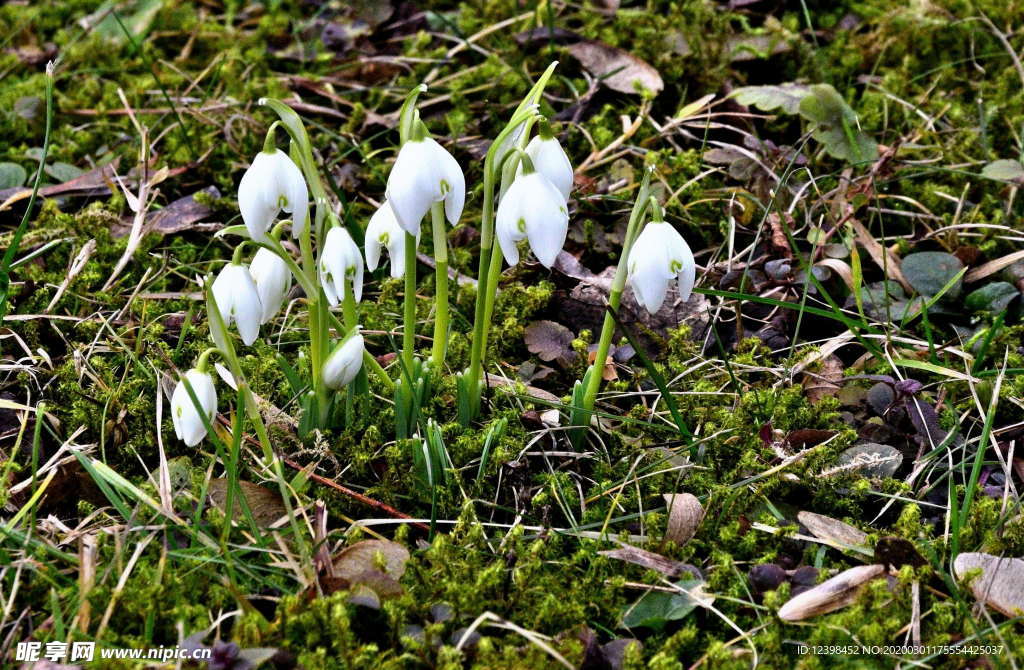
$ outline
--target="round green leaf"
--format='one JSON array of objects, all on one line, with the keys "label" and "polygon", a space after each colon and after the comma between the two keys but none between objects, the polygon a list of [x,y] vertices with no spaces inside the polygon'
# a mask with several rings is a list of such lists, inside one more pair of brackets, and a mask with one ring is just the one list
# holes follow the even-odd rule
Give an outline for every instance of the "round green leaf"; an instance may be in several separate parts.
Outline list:
[{"label": "round green leaf", "polygon": [[69,181],[82,175],[84,171],[73,165],[61,162],[56,162],[44,167],[45,173],[54,178],[57,182],[62,183]]},{"label": "round green leaf", "polygon": [[[937,294],[963,269],[963,265],[959,259],[951,254],[943,252],[919,252],[906,256],[903,260],[901,266],[902,273],[911,286],[923,296],[933,296]],[[962,289],[962,280],[956,282],[950,289],[943,294],[942,299],[948,300],[957,298],[960,294]]]},{"label": "round green leaf", "polygon": [[0,164],[0,189],[19,187],[24,184],[28,176],[26,171],[20,164],[4,162]]},{"label": "round green leaf", "polygon": [[1016,287],[1006,281],[1000,281],[988,284],[971,292],[965,299],[965,306],[972,311],[985,311],[997,314],[1005,310],[1020,294]]}]

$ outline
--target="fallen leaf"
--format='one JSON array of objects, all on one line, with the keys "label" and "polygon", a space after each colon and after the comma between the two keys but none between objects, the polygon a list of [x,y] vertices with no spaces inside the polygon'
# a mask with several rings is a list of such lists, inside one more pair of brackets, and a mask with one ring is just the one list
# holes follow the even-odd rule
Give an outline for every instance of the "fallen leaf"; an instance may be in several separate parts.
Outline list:
[{"label": "fallen leaf", "polygon": [[739,88],[733,91],[731,96],[742,105],[753,106],[763,111],[771,111],[779,109],[788,114],[798,114],[801,100],[810,93],[810,89],[807,85],[792,83],[784,83],[778,85],[752,86]]},{"label": "fallen leaf", "polygon": [[819,539],[832,543],[852,547],[862,546],[866,543],[868,535],[862,531],[844,522],[822,515],[801,510],[798,514],[798,520],[807,528],[810,533]]},{"label": "fallen leaf", "polygon": [[644,61],[623,50],[598,41],[584,40],[568,47],[569,53],[580,62],[583,67],[600,80],[603,85],[615,91],[627,94],[639,94],[645,89],[657,94],[664,88],[663,80],[656,69]]},{"label": "fallen leaf", "polygon": [[834,355],[829,355],[822,362],[822,369],[818,372],[804,372],[802,384],[808,399],[812,404],[816,404],[825,398],[834,397],[839,391],[845,367],[842,361]]},{"label": "fallen leaf", "polygon": [[689,493],[679,493],[675,494],[663,494],[668,510],[668,521],[665,539],[681,546],[686,544],[695,534],[705,514],[703,507],[697,498]]},{"label": "fallen leaf", "polygon": [[836,435],[837,431],[832,430],[812,429],[796,429],[789,432],[786,436],[786,442],[792,447],[798,449],[803,449],[821,444]]},{"label": "fallen leaf", "polygon": [[[192,194],[178,199],[161,209],[148,212],[144,226],[147,232],[154,232],[166,235],[190,230],[199,222],[211,216],[212,210],[207,206],[195,200],[195,196],[202,193],[214,198],[220,197],[220,192],[216,187],[212,186]],[[125,225],[116,227],[112,233],[114,237],[120,237],[129,233],[131,225],[130,219]]]},{"label": "fallen leaf", "polygon": [[[334,576],[351,581],[356,580],[367,571],[378,571],[396,580],[401,578],[410,555],[405,547],[397,543],[385,540],[370,539],[358,542],[341,550],[334,558]],[[379,565],[376,560],[379,555],[383,560],[383,564]]]},{"label": "fallen leaf", "polygon": [[910,541],[900,537],[888,536],[879,539],[874,549],[874,560],[879,563],[885,565],[890,569],[896,570],[905,565],[918,567],[928,563],[921,555]]},{"label": "fallen leaf", "polygon": [[843,472],[852,470],[859,471],[865,476],[878,479],[883,479],[893,476],[902,463],[903,457],[899,450],[889,445],[866,442],[846,449],[838,457],[838,470]]},{"label": "fallen leaf", "polygon": [[970,587],[976,599],[1009,617],[1018,617],[1024,614],[1024,559],[1001,557],[983,553],[968,552],[959,554],[954,561],[954,572],[958,579],[963,579],[971,570],[980,569],[981,575],[970,582]]},{"label": "fallen leaf", "polygon": [[885,574],[886,568],[882,565],[868,565],[851,568],[812,588],[790,599],[778,611],[779,619],[790,622],[804,620],[840,609],[854,602],[864,585],[868,582]]},{"label": "fallen leaf", "polygon": [[400,596],[403,592],[399,580],[404,573],[410,552],[401,545],[390,541],[373,539],[358,542],[342,550],[333,558],[333,575],[321,579],[321,586],[329,593],[339,590],[346,589],[350,592],[349,599],[352,603],[376,609],[380,609],[380,600]]},{"label": "fallen leaf", "polygon": [[993,179],[1014,182],[1018,184],[1024,184],[1024,166],[1020,161],[1011,159],[1002,159],[991,162],[984,167],[981,174],[986,177]]},{"label": "fallen leaf", "polygon": [[564,366],[570,365],[575,358],[575,351],[571,348],[574,337],[573,332],[561,324],[551,321],[544,320],[531,323],[524,329],[524,340],[528,350],[536,355],[543,361],[548,362],[555,361]]},{"label": "fallen leaf", "polygon": [[[241,491],[256,523],[262,527],[268,527],[286,515],[286,509],[278,492],[250,482],[240,480],[238,484]],[[227,498],[228,480],[224,478],[216,478],[211,480],[208,489],[208,494],[215,504],[222,512],[226,510]],[[245,520],[245,513],[236,493],[233,503],[234,512],[231,516],[234,521],[240,523]]]},{"label": "fallen leaf", "polygon": [[539,26],[532,29],[515,34],[513,38],[520,46],[542,45],[550,43],[561,44],[566,44],[578,41],[583,38],[579,34],[573,31],[558,27],[552,26]]},{"label": "fallen leaf", "polygon": [[676,577],[687,575],[698,578],[702,577],[697,569],[690,565],[673,560],[661,555],[636,547],[627,545],[618,549],[598,551],[600,555],[638,565],[647,569],[653,570],[669,577]]},{"label": "fallen leaf", "polygon": [[[548,391],[529,385],[525,385],[526,394],[534,398],[550,403],[559,405],[563,404],[561,398]],[[515,392],[515,381],[489,375],[487,375],[487,385],[492,388],[501,387],[507,387],[510,391]]]},{"label": "fallen leaf", "polygon": [[[111,192],[109,186],[113,184],[119,159],[115,159],[111,163],[91,170],[72,180],[62,183],[39,188],[38,195],[42,197],[51,197],[59,195],[105,195]],[[0,211],[7,209],[11,204],[31,196],[32,188],[17,187],[0,190],[0,199],[4,199],[0,207]]]}]

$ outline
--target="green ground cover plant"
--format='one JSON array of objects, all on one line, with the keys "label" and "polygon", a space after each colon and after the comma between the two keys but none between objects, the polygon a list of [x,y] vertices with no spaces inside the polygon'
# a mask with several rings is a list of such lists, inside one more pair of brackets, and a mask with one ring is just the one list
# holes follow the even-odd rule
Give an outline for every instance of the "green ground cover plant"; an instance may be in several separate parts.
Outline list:
[{"label": "green ground cover plant", "polygon": [[[0,656],[9,667],[45,667],[17,655],[29,644],[95,642],[98,649],[168,647],[211,650],[210,668],[1016,668],[1024,654],[1024,447],[1022,187],[1024,183],[1024,8],[1016,1],[528,2],[73,0],[0,6]],[[77,667],[196,667],[188,663],[97,658]]]}]

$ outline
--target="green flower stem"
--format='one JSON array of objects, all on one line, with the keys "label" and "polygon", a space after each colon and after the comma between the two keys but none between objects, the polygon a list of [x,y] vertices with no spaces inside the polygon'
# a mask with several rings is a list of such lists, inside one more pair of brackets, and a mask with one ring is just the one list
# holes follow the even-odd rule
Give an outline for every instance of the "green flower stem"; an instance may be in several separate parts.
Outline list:
[{"label": "green flower stem", "polygon": [[246,244],[247,240],[243,240],[238,243],[233,251],[231,263],[234,264],[241,264],[244,252],[244,248]]},{"label": "green flower stem", "polygon": [[481,220],[481,246],[477,279],[477,291],[474,314],[474,328],[471,346],[471,358],[467,376],[473,415],[478,410],[482,373],[482,363],[486,345],[487,325],[485,320],[487,298],[490,294],[488,281],[493,263],[494,250],[499,248],[494,244],[494,213],[495,185],[501,166],[495,165],[497,158],[497,151],[502,145],[505,139],[520,125],[537,114],[530,106],[521,105],[521,107],[495,139],[490,148],[485,159],[483,197]]},{"label": "green flower stem", "polygon": [[[660,206],[650,193],[649,182],[652,171],[648,170],[645,174],[630,216],[623,247],[610,290],[608,305],[611,311],[618,311],[628,272],[628,260],[631,249],[639,233],[644,215],[649,207],[655,208],[656,215],[661,213]],[[606,362],[616,322],[610,313],[605,313],[594,362],[590,370],[583,401],[584,425],[589,424],[602,379],[602,369]]]},{"label": "green flower stem", "polygon": [[196,370],[202,373],[206,373],[208,366],[208,359],[213,354],[220,354],[223,358],[223,355],[217,347],[210,347],[203,351],[200,355],[195,366]]},{"label": "green flower stem", "polygon": [[[227,329],[211,288],[207,288],[206,293],[207,308],[211,331],[234,379],[239,393],[244,399],[244,410],[255,431],[266,462],[271,467],[281,495],[291,527],[293,538],[306,573],[305,577],[310,584],[315,578],[312,569],[312,556],[306,543],[304,534],[296,516],[291,501],[291,492],[283,471],[281,462],[274,451],[259,408],[245,378],[231,340],[227,335]],[[230,518],[231,511],[229,507],[227,513]]]},{"label": "green flower stem", "polygon": [[265,136],[263,152],[272,154],[276,152],[277,148],[275,137],[276,129],[281,125],[280,121],[275,121],[270,126]]},{"label": "green flower stem", "polygon": [[432,352],[431,356],[434,368],[443,372],[447,346],[449,320],[448,271],[448,261],[447,238],[445,228],[445,217],[442,201],[432,204],[431,211],[431,223],[434,249],[435,267],[435,317]]},{"label": "green flower stem", "polygon": [[407,369],[412,370],[414,357],[416,316],[416,289],[417,285],[416,278],[416,237],[405,231],[405,269],[404,286],[405,290],[404,303],[403,357]]}]

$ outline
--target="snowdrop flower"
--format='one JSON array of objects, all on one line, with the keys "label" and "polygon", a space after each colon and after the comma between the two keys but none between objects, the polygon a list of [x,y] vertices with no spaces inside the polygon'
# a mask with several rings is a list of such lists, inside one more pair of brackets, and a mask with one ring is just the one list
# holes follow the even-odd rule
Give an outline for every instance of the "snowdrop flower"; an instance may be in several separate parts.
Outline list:
[{"label": "snowdrop flower", "polygon": [[251,345],[257,337],[264,314],[264,310],[256,284],[248,269],[242,265],[233,262],[226,265],[214,281],[212,287],[212,291],[226,328],[235,323],[244,345]]},{"label": "snowdrop flower", "polygon": [[293,219],[292,234],[296,237],[304,230],[308,213],[309,197],[306,183],[301,171],[288,155],[279,149],[270,152],[261,150],[243,176],[238,188],[238,202],[243,221],[252,239],[261,242],[267,241],[267,233],[281,210],[291,214]]},{"label": "snowdrop flower", "polygon": [[509,265],[516,265],[520,259],[516,243],[527,238],[534,254],[545,267],[550,268],[565,242],[568,224],[568,214],[566,202],[560,191],[541,172],[531,171],[516,178],[500,201],[496,216],[495,231],[502,252]]},{"label": "snowdrop flower", "polygon": [[359,249],[346,229],[335,225],[328,231],[321,254],[320,269],[320,280],[324,291],[330,304],[335,307],[345,297],[347,280],[351,280],[355,302],[361,302],[363,275],[363,259]]},{"label": "snowdrop flower", "polygon": [[682,236],[669,223],[652,221],[645,226],[629,251],[627,279],[633,290],[638,303],[650,313],[657,313],[664,301],[669,283],[674,278],[678,279],[679,298],[683,301],[688,300],[694,286],[696,269],[693,254]]},{"label": "snowdrop flower", "polygon": [[568,199],[573,185],[574,171],[567,156],[557,140],[552,135],[545,138],[543,133],[531,139],[525,150],[526,154],[530,157],[536,170],[545,176],[562,194],[563,198]]},{"label": "snowdrop flower", "polygon": [[386,248],[390,258],[392,278],[399,278],[404,275],[405,265],[405,232],[398,222],[389,203],[386,201],[372,216],[366,229],[365,238],[366,263],[368,270],[373,271],[379,266],[381,247]]},{"label": "snowdrop flower", "polygon": [[262,312],[261,323],[267,323],[278,313],[291,287],[292,278],[290,270],[284,260],[275,253],[266,248],[261,247],[257,252],[249,265],[249,272],[255,283],[262,306]]},{"label": "snowdrop flower", "polygon": [[357,376],[362,366],[364,347],[363,337],[356,331],[335,348],[323,365],[322,374],[323,381],[328,388],[339,390],[351,383]]},{"label": "snowdrop flower", "polygon": [[[205,436],[207,431],[200,414],[188,393],[183,381],[179,381],[174,390],[171,399],[172,422],[176,436],[190,446],[196,446]],[[197,369],[191,369],[184,374],[183,379],[187,379],[208,421],[212,421],[216,412],[217,396],[212,377],[208,374]]]},{"label": "snowdrop flower", "polygon": [[421,221],[435,202],[444,201],[446,218],[454,226],[461,216],[465,200],[465,177],[455,158],[431,137],[418,140],[409,140],[402,147],[389,175],[386,188],[386,197],[392,208],[396,219],[405,231],[418,236]]}]

